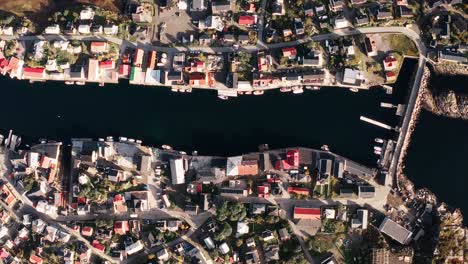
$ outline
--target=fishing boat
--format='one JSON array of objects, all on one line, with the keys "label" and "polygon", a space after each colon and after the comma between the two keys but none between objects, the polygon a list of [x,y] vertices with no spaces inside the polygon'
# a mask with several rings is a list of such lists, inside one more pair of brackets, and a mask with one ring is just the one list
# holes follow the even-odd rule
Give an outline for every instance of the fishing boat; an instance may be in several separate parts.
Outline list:
[{"label": "fishing boat", "polygon": [[384,140],[379,138],[375,138],[375,142],[378,143],[383,143],[384,141]]},{"label": "fishing boat", "polygon": [[75,83],[72,81],[65,81],[65,84],[68,85],[72,85]]},{"label": "fishing boat", "polygon": [[162,144],[162,149],[167,150],[172,150],[172,147],[169,145],[164,144],[163,146]]},{"label": "fishing boat", "polygon": [[355,93],[359,92],[359,89],[357,88],[350,88],[351,93],[352,92],[356,92]]},{"label": "fishing boat", "polygon": [[256,90],[258,91],[254,91],[253,94],[256,95],[263,95],[264,93],[264,91],[260,90]]},{"label": "fishing boat", "polygon": [[304,92],[303,88],[299,87],[298,88],[294,88],[293,90],[293,94],[302,94]]},{"label": "fishing boat", "polygon": [[228,96],[220,95],[218,95],[218,98],[222,100],[228,100],[229,99]]},{"label": "fishing boat", "polygon": [[322,145],[321,149],[325,151],[329,151],[329,146],[327,145]]},{"label": "fishing boat", "polygon": [[281,89],[280,87],[280,92],[284,92],[283,93],[287,92],[291,92],[293,90],[289,87],[282,87]]}]

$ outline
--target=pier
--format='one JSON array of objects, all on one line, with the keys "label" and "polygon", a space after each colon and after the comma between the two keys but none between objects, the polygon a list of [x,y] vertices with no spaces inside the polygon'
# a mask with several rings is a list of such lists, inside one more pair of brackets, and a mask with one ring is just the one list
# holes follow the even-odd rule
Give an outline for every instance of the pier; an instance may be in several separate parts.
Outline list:
[{"label": "pier", "polygon": [[364,121],[377,126],[390,130],[394,129],[390,126],[381,122],[368,118],[364,116],[360,116],[360,120]]}]

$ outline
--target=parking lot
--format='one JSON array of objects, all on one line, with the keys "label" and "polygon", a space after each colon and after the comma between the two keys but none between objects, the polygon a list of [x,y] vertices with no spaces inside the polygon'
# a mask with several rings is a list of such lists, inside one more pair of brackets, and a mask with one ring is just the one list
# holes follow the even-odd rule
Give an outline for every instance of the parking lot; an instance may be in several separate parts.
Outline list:
[{"label": "parking lot", "polygon": [[[156,27],[155,42],[162,44],[170,44],[175,43],[181,41],[183,37],[188,41],[190,39],[190,35],[194,34],[194,38],[197,38],[198,26],[193,23],[193,21],[197,21],[205,18],[204,12],[191,12],[188,10],[180,10],[176,7],[168,9],[158,9],[155,21],[156,21]],[[166,27],[160,27],[165,23]]]}]

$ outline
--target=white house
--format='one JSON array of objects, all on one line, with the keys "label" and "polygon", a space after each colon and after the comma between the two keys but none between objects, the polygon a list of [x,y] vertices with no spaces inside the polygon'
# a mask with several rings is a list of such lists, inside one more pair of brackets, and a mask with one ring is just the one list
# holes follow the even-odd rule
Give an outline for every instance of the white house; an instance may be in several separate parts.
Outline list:
[{"label": "white house", "polygon": [[126,247],[125,248],[126,253],[127,255],[131,255],[143,249],[144,247],[143,241],[139,240],[138,241]]},{"label": "white house", "polygon": [[104,28],[104,34],[109,35],[114,35],[118,33],[118,26],[116,25],[105,25]]},{"label": "white house", "polygon": [[351,25],[347,19],[345,18],[337,18],[336,20],[335,18],[334,24],[335,26],[334,27],[335,29],[339,29],[351,27]]},{"label": "white house", "polygon": [[2,34],[5,35],[12,36],[14,33],[13,27],[9,26],[6,26],[2,28]]},{"label": "white house", "polygon": [[60,34],[60,28],[58,24],[56,24],[46,27],[44,33],[47,34]]},{"label": "white house", "polygon": [[226,242],[222,243],[219,247],[219,249],[221,254],[225,254],[229,253],[230,249]]},{"label": "white house", "polygon": [[80,26],[79,24],[78,31],[81,34],[90,34],[91,30],[91,28],[89,24],[81,24]]},{"label": "white house", "polygon": [[88,7],[88,8],[81,10],[80,15],[80,19],[83,20],[93,20],[95,13],[92,9],[93,8]]}]

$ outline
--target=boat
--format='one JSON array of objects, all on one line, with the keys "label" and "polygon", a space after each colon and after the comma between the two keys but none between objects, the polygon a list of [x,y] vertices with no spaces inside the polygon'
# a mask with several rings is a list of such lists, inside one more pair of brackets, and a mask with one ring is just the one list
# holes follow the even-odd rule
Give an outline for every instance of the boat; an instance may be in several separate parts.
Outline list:
[{"label": "boat", "polygon": [[106,141],[111,142],[113,142],[113,137],[112,136],[108,136],[107,138],[106,136]]},{"label": "boat", "polygon": [[186,155],[188,154],[184,151],[180,151],[178,152],[182,155]]},{"label": "boat", "polygon": [[166,144],[162,145],[162,149],[167,150],[172,150],[172,147],[168,145],[164,145]]},{"label": "boat", "polygon": [[4,138],[4,136],[0,134],[0,146],[3,142]]},{"label": "boat", "polygon": [[19,136],[16,141],[16,146],[14,147],[19,147],[21,143],[22,139],[20,136]]},{"label": "boat", "polygon": [[228,96],[220,95],[218,95],[218,98],[222,100],[228,100]]},{"label": "boat", "polygon": [[379,155],[383,154],[382,153],[381,151],[375,150],[374,149],[374,154]]},{"label": "boat", "polygon": [[374,150],[378,151],[382,151],[382,148],[377,146],[374,146]]},{"label": "boat", "polygon": [[313,86],[313,90],[320,90],[320,86]]},{"label": "boat", "polygon": [[142,144],[142,141],[140,140],[136,140],[137,145],[138,144]]},{"label": "boat", "polygon": [[100,142],[104,142],[105,140],[102,138],[98,138],[99,143]]},{"label": "boat", "polygon": [[119,137],[119,141],[122,142],[126,142],[128,139],[125,137]]},{"label": "boat", "polygon": [[174,92],[178,92],[178,89],[176,88],[171,88],[171,91]]},{"label": "boat", "polygon": [[178,89],[178,92],[185,93],[185,90],[184,89],[180,89],[179,91]]},{"label": "boat", "polygon": [[72,81],[65,81],[65,84],[68,85],[72,85],[75,83]]},{"label": "boat", "polygon": [[379,138],[375,138],[375,142],[378,143],[383,143],[384,141],[384,140]]},{"label": "boat", "polygon": [[293,90],[289,87],[282,87],[281,89],[280,87],[280,92],[290,92]]},{"label": "boat", "polygon": [[187,93],[191,93],[193,91],[190,89],[186,89],[185,92]]},{"label": "boat", "polygon": [[293,94],[302,94],[304,92],[303,88],[297,88],[293,89]]},{"label": "boat", "polygon": [[329,151],[329,146],[327,145],[322,145],[321,149],[325,151]]},{"label": "boat", "polygon": [[237,91],[237,92],[239,95],[243,95],[245,93],[241,91]]},{"label": "boat", "polygon": [[78,81],[74,83],[77,85],[83,85],[87,84],[84,82]]},{"label": "boat", "polygon": [[258,91],[254,91],[253,94],[256,95],[263,95],[264,93],[264,91],[262,90],[256,90]]},{"label": "boat", "polygon": [[99,85],[101,87],[102,87],[106,84],[104,82],[100,82]]},{"label": "boat", "polygon": [[245,95],[252,95],[252,91],[247,91],[246,90]]},{"label": "boat", "polygon": [[351,93],[352,92],[356,92],[355,93],[359,92],[359,89],[357,88],[350,88]]}]

